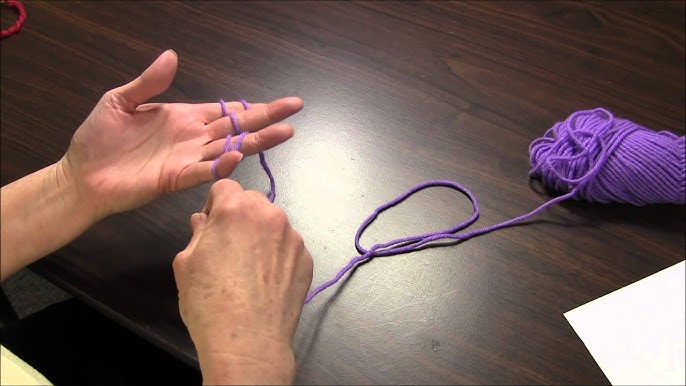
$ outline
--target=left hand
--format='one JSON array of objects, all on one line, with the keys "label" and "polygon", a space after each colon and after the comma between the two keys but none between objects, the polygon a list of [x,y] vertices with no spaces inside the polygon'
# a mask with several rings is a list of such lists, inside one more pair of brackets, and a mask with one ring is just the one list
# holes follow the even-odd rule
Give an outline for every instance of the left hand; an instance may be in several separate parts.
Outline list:
[{"label": "left hand", "polygon": [[95,218],[102,218],[111,214],[136,208],[145,204],[164,194],[190,188],[215,179],[211,171],[214,158],[221,156],[217,166],[218,176],[229,176],[244,155],[251,155],[282,143],[293,135],[292,126],[279,122],[302,109],[302,100],[293,97],[281,99],[265,104],[254,103],[246,112],[240,102],[226,103],[227,110],[235,112],[241,130],[251,132],[245,137],[240,152],[232,152],[222,155],[227,134],[235,132],[229,117],[221,118],[220,103],[192,104],[144,103],[149,99],[165,91],[173,80],[177,67],[177,55],[171,50],[165,52],[139,77],[127,84],[107,92],[75,133],[67,152],[60,162],[65,177],[76,186],[83,203],[93,209]]}]

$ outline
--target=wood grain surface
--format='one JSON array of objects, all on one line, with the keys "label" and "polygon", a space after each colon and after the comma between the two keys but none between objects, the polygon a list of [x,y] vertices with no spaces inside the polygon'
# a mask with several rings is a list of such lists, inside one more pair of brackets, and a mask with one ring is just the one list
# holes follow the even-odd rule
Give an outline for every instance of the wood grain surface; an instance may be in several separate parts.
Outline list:
[{"label": "wood grain surface", "polygon": [[[425,179],[453,179],[470,188],[479,199],[483,215],[476,226],[493,224],[531,210],[549,198],[528,181],[528,143],[574,111],[601,106],[650,128],[685,134],[684,2],[109,2],[26,2],[27,20],[20,33],[1,42],[1,181],[3,185],[61,158],[73,133],[104,92],[134,78],[162,51],[172,47],[180,57],[179,75],[159,101],[198,102],[245,98],[256,103],[294,94],[304,99],[305,109],[288,121],[297,129],[294,139],[266,153],[277,181],[277,204],[283,207],[315,258],[314,286],[328,279],[355,254],[353,238],[358,226],[376,207]],[[456,245],[370,261],[305,307],[295,343],[299,383],[390,384],[604,384],[608,382],[562,313],[685,259],[684,206],[635,206],[571,202],[550,208],[533,221]],[[190,239],[189,216],[203,207],[210,184],[161,199],[138,210],[107,218],[63,249],[32,268],[131,329],[189,363],[197,365],[194,347],[179,317],[171,261]],[[379,219],[363,237],[363,245],[451,225],[471,215],[469,201],[446,188],[422,192]],[[268,182],[254,156],[243,161],[233,177],[247,188],[268,191]],[[3,7],[3,27],[14,17]]]}]

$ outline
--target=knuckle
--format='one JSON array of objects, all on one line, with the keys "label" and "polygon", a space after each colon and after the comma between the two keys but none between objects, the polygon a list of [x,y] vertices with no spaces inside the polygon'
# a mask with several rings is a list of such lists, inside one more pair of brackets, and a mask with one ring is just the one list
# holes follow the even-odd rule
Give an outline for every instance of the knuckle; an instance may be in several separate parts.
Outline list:
[{"label": "knuckle", "polygon": [[264,201],[264,195],[261,193],[257,191],[253,190],[247,190],[249,191],[245,191],[245,196],[252,201],[255,201],[260,202]]},{"label": "knuckle", "polygon": [[117,96],[115,91],[114,90],[110,90],[106,92],[105,92],[102,97],[100,101],[100,103],[101,103],[107,106],[112,106],[117,104],[118,97]]},{"label": "knuckle", "polygon": [[110,90],[109,90],[104,93],[101,99],[105,101],[109,101],[110,100],[115,99],[116,92],[115,92],[114,89]]},{"label": "knuckle", "polygon": [[278,207],[272,203],[268,201],[268,200],[264,193],[253,190],[248,190],[250,191],[245,191],[245,196],[246,200],[250,205],[252,209],[256,212],[262,217],[271,217],[274,210],[278,209]]},{"label": "knuckle", "polygon": [[215,182],[210,189],[209,195],[214,196],[220,196],[229,192],[237,189],[241,186],[235,181],[225,178]]},{"label": "knuckle", "polygon": [[252,139],[253,144],[256,149],[260,149],[263,144],[263,135],[261,131],[257,131],[252,133],[251,133],[253,137],[253,141]]},{"label": "knuckle", "polygon": [[184,271],[189,257],[189,253],[185,250],[183,250],[176,255],[172,263],[173,270],[176,272],[180,272]]},{"label": "knuckle", "polygon": [[291,237],[293,241],[299,248],[304,250],[304,241],[301,235],[296,231],[292,228],[291,229]]},{"label": "knuckle", "polygon": [[230,217],[234,215],[241,210],[242,207],[241,202],[241,198],[233,197],[219,203],[214,210],[219,216]]},{"label": "knuckle", "polygon": [[314,265],[312,256],[311,255],[307,250],[305,250],[303,256],[303,264],[302,262],[303,269],[309,281],[311,281],[313,277],[313,265]]},{"label": "knuckle", "polygon": [[276,205],[272,205],[272,207],[271,211],[269,215],[271,221],[272,221],[280,226],[284,226],[284,225],[288,224],[288,219],[286,214],[284,210]]},{"label": "knuckle", "polygon": [[125,106],[126,104],[120,93],[116,89],[112,89],[104,93],[101,99],[101,103],[108,107],[113,108],[119,108]]}]

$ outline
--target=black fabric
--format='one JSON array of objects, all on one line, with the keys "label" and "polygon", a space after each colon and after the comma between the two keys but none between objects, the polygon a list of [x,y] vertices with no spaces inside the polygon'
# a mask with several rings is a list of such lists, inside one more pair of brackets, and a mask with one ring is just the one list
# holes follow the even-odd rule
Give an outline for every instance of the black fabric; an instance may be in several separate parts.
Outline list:
[{"label": "black fabric", "polygon": [[200,385],[202,380],[200,372],[194,369],[76,300],[72,299],[54,305],[13,323],[4,326],[0,332],[0,341],[17,356],[35,368],[56,386],[85,384],[90,385],[175,384]]},{"label": "black fabric", "polygon": [[9,300],[5,294],[2,288],[0,288],[0,321],[0,325],[4,325],[15,322],[19,319],[16,313]]}]

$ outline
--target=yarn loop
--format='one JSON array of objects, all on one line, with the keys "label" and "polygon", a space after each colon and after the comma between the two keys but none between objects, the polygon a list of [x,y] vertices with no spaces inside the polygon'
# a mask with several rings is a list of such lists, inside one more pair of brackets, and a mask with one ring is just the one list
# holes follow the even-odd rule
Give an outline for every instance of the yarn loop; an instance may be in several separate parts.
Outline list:
[{"label": "yarn loop", "polygon": [[[227,112],[226,106],[224,100],[219,101],[223,118],[224,117],[229,116],[235,132],[234,134],[229,133],[225,140],[224,153],[228,153],[230,151],[239,151],[245,137],[248,133],[241,130],[239,126],[235,112]],[[275,180],[271,171],[267,163],[265,153],[260,151],[259,154],[260,164],[270,180],[270,192],[268,196],[269,201],[273,203],[275,198]],[[218,162],[221,156],[221,155],[215,159],[212,166],[212,173],[216,180],[220,179],[217,170]],[[240,101],[246,111],[251,107],[245,99],[241,99]],[[232,146],[232,137],[237,135],[237,139]]]}]

